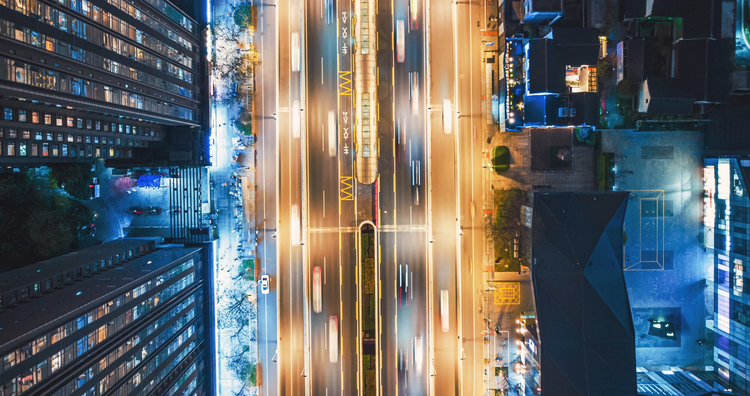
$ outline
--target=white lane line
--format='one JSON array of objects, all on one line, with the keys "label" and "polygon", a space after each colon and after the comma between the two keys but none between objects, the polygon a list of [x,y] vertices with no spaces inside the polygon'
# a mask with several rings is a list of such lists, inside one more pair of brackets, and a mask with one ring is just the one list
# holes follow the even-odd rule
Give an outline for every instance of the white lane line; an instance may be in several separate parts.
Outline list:
[{"label": "white lane line", "polygon": [[326,284],[327,283],[326,278],[327,280],[326,272],[327,274],[327,270],[326,257],[324,257],[324,265],[323,274],[324,282],[322,283]]},{"label": "white lane line", "polygon": [[321,151],[325,152],[325,124],[322,123],[321,126]]},{"label": "white lane line", "polygon": [[323,216],[325,219],[325,189],[323,192]]},{"label": "white lane line", "polygon": [[324,83],[324,76],[323,61],[323,57],[321,57],[321,85],[325,84]]}]

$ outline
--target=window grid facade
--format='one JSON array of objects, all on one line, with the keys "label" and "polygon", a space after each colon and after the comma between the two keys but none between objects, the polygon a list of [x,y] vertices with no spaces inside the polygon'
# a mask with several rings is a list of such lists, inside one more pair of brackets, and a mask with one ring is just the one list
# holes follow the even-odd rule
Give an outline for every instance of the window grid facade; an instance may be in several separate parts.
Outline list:
[{"label": "window grid facade", "polygon": [[727,158],[705,158],[704,163],[704,192],[703,215],[705,242],[707,249],[713,249],[714,259],[714,326],[713,330],[716,334],[716,343],[714,347],[714,359],[718,373],[741,391],[748,392],[748,367],[750,363],[750,344],[747,340],[750,333],[750,295],[744,285],[744,265],[750,260],[747,231],[750,226],[748,215],[750,204],[745,177],[745,169],[737,159]]},{"label": "window grid facade", "polygon": [[[192,390],[203,383],[203,378],[196,382],[195,367],[204,368],[203,361],[196,358],[205,347],[205,307],[202,274],[203,263],[197,249],[168,249],[176,254],[155,267],[166,269],[157,271],[125,292],[47,333],[34,335],[30,342],[9,353],[3,352],[0,376],[4,383],[0,384],[0,396],[44,393],[55,396],[102,395],[106,394],[129,395],[147,394],[157,387],[164,390],[175,389],[175,377],[168,375],[177,367],[179,383]],[[138,259],[133,270],[137,272],[159,258],[159,250]],[[72,276],[84,276],[95,268],[90,263]],[[76,371],[61,370],[74,362],[87,362],[85,367],[74,366]],[[122,253],[121,259],[139,257],[132,250]],[[35,288],[45,280],[41,280],[31,288],[41,295],[43,287]],[[110,263],[105,257],[103,262],[96,260],[96,265]]]}]

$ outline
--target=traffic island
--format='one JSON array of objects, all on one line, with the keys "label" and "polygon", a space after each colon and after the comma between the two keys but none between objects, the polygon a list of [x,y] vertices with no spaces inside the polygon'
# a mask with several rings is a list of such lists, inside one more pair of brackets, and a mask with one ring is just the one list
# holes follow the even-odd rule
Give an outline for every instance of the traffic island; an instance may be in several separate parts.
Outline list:
[{"label": "traffic island", "polygon": [[360,302],[361,344],[361,378],[364,396],[375,396],[377,387],[377,344],[377,330],[376,325],[377,309],[375,285],[377,277],[376,273],[377,241],[375,228],[371,224],[363,224],[360,228],[360,276],[359,283],[363,286],[360,290]]}]

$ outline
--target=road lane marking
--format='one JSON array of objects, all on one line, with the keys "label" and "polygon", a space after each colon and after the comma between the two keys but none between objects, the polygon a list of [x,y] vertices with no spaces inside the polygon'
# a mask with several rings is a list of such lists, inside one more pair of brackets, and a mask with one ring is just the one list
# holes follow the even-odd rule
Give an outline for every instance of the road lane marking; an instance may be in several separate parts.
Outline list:
[{"label": "road lane marking", "polygon": [[339,84],[339,96],[345,95],[347,96],[351,96],[351,79],[347,77],[353,72],[349,71],[345,71],[339,70],[339,76],[340,80],[342,80]]},{"label": "road lane marking", "polygon": [[397,334],[397,314],[393,315],[395,316],[394,327],[394,333]]},{"label": "road lane marking", "polygon": [[340,199],[342,201],[353,201],[352,186],[352,176],[340,176],[340,183],[344,186],[340,190],[341,194]]},{"label": "road lane marking", "polygon": [[324,277],[324,284],[328,283],[326,282],[327,276],[326,277],[327,272],[327,268],[326,257],[324,257],[324,267],[323,271]]},{"label": "road lane marking", "polygon": [[379,317],[379,323],[380,333],[382,336],[382,313]]},{"label": "road lane marking", "polygon": [[325,190],[323,190],[323,218],[325,218],[326,217],[325,212]]},{"label": "road lane marking", "polygon": [[323,57],[321,57],[321,85],[325,84],[324,83],[324,79],[323,64]]},{"label": "road lane marking", "polygon": [[394,299],[397,299],[397,286],[396,279],[394,279]]},{"label": "road lane marking", "polygon": [[[379,280],[379,299],[382,299],[382,280]],[[382,322],[382,319],[381,320]]]},{"label": "road lane marking", "polygon": [[325,151],[325,125],[323,124],[321,124],[321,151]]}]

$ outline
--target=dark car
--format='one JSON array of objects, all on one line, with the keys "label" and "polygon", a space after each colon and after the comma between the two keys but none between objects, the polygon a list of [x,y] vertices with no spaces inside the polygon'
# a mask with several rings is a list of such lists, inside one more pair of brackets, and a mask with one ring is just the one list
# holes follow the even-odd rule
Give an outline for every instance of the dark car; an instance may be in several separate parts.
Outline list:
[{"label": "dark car", "polygon": [[147,209],[148,214],[156,215],[161,214],[162,210],[161,207],[149,206]]}]

